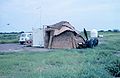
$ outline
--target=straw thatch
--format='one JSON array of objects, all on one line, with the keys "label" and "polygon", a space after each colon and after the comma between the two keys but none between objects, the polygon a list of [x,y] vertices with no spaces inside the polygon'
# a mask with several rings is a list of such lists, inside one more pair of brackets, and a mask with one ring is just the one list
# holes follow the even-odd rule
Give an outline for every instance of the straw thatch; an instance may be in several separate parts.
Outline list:
[{"label": "straw thatch", "polygon": [[76,31],[74,27],[68,22],[67,21],[63,21],[61,22],[60,22],[56,24],[48,26],[47,27],[45,30],[45,48],[77,48],[78,47],[78,43],[84,43],[85,42],[84,38],[80,35],[78,31]]}]

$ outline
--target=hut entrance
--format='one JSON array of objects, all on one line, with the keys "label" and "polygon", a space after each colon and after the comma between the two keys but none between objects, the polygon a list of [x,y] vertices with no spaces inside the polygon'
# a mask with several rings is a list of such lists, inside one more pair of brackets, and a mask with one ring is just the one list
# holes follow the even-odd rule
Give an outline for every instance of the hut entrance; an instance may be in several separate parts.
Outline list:
[{"label": "hut entrance", "polygon": [[47,49],[50,38],[50,31],[46,31],[45,34],[45,39],[46,45],[45,43]]},{"label": "hut entrance", "polygon": [[52,41],[54,32],[53,30],[49,30],[51,31],[46,31],[45,35],[46,33],[45,38],[45,42],[46,42],[48,43],[44,45],[46,45],[46,48],[51,48]]},{"label": "hut entrance", "polygon": [[48,38],[47,42],[48,41],[49,43],[50,35],[50,31],[47,31],[46,34]]}]

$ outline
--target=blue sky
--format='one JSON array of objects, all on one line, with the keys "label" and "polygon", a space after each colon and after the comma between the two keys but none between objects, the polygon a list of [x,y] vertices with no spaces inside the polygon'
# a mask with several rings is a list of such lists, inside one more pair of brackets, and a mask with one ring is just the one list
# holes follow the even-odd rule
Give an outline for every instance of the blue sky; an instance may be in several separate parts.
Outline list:
[{"label": "blue sky", "polygon": [[0,0],[0,32],[5,32],[22,31],[31,31],[32,29],[32,27],[37,28],[39,28],[43,26],[44,25],[49,25],[65,20],[65,21],[69,21],[76,29],[82,31],[84,27],[85,28],[88,30],[95,29],[100,30],[105,29],[103,30],[114,29],[120,29],[120,0]]}]

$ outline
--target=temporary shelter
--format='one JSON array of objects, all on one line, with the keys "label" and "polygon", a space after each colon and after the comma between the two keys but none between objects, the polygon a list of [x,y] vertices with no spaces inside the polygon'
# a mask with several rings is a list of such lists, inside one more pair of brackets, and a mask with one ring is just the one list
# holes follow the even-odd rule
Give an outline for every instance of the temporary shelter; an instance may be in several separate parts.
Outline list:
[{"label": "temporary shelter", "polygon": [[62,21],[53,25],[50,25],[45,28],[45,40],[44,44],[45,48],[77,48],[80,43],[82,44],[83,43],[84,45],[85,41],[84,39],[77,30],[75,30],[75,29],[69,22],[65,21]]},{"label": "temporary shelter", "polygon": [[33,28],[32,31],[33,29],[33,47],[44,47],[44,32],[43,28],[36,28],[38,29]]}]

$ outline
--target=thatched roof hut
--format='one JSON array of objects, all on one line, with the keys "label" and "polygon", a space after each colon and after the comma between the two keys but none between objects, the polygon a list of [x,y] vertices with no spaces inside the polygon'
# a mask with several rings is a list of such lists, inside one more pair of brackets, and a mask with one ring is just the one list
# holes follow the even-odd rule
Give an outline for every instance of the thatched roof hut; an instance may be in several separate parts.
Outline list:
[{"label": "thatched roof hut", "polygon": [[84,43],[85,42],[84,38],[80,35],[78,31],[74,30],[76,29],[68,22],[66,21],[62,21],[53,25],[47,26],[47,28],[45,28],[45,48],[77,48],[78,47],[78,43]]}]

